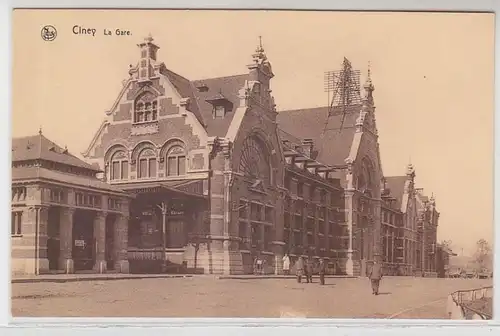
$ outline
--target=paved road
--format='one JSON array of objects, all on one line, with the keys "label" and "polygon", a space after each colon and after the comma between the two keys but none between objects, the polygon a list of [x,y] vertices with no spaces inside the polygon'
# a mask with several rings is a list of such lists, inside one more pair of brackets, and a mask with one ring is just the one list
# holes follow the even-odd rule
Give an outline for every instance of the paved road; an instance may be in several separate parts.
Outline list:
[{"label": "paved road", "polygon": [[380,290],[382,295],[372,296],[369,282],[366,278],[352,279],[328,279],[326,286],[320,286],[317,282],[312,284],[299,284],[290,279],[228,280],[221,280],[211,277],[200,276],[189,278],[116,280],[108,281],[88,281],[65,283],[21,283],[12,285],[12,314],[16,317],[216,317],[293,317],[330,318],[446,318],[446,298],[449,293],[461,289],[469,289],[491,285],[491,280],[467,279],[442,279],[399,277],[384,277]]}]

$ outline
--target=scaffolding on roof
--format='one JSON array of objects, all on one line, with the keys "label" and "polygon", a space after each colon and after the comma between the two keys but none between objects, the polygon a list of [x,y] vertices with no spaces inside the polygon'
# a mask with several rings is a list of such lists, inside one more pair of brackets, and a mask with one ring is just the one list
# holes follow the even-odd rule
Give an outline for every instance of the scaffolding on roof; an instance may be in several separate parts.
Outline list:
[{"label": "scaffolding on roof", "polygon": [[327,119],[325,122],[323,133],[327,131],[329,122],[331,116],[341,114],[341,122],[339,130],[341,132],[344,123],[346,112],[347,114],[350,106],[359,104],[361,103],[360,82],[360,71],[353,69],[349,60],[344,57],[344,59],[341,70],[331,71],[324,72],[324,89],[328,94],[328,100],[329,106]]}]

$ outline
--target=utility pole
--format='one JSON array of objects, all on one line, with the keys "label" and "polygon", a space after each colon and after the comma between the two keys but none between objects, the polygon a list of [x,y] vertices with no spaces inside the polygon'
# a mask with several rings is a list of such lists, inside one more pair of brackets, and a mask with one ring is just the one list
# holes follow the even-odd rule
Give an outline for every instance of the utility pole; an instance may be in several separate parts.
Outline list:
[{"label": "utility pole", "polygon": [[162,216],[162,273],[166,273],[166,218],[168,206],[166,202],[162,201],[157,207],[161,210]]}]

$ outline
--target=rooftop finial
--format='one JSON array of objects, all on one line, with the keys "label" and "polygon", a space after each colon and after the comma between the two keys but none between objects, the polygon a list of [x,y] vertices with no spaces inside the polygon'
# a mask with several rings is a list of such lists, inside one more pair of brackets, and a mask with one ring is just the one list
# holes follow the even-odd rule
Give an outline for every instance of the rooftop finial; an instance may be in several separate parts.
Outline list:
[{"label": "rooftop finial", "polygon": [[368,61],[368,66],[367,77],[365,85],[364,84],[365,89],[373,89],[373,86],[371,76],[371,63],[372,62]]},{"label": "rooftop finial", "polygon": [[39,133],[38,131],[39,135],[42,135],[42,126],[39,127]]},{"label": "rooftop finial", "polygon": [[254,51],[256,52],[253,56],[255,62],[258,63],[261,61],[265,61],[267,59],[265,54],[264,51],[262,40],[262,36],[259,36],[259,44],[256,50]]},{"label": "rooftop finial", "polygon": [[149,33],[147,37],[144,38],[146,39],[144,39],[146,43],[149,43],[153,41],[153,38],[151,33]]}]

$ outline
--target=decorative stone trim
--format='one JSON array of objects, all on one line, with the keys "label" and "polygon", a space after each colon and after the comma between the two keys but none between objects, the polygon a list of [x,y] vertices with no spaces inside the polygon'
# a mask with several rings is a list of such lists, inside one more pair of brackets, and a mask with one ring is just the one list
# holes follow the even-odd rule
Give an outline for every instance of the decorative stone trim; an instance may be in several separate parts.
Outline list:
[{"label": "decorative stone trim", "polygon": [[141,124],[136,124],[132,126],[131,131],[131,135],[136,136],[141,135],[154,134],[159,132],[159,127],[158,122],[154,122]]}]

